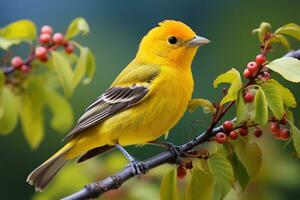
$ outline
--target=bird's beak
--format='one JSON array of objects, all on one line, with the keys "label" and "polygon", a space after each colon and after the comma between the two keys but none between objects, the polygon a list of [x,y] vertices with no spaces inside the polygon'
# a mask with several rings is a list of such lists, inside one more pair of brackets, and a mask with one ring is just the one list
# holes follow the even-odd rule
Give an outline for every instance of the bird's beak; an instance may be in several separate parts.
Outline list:
[{"label": "bird's beak", "polygon": [[211,41],[206,38],[198,36],[196,36],[191,40],[187,41],[186,43],[189,47],[202,46],[207,44],[210,43],[210,42]]}]

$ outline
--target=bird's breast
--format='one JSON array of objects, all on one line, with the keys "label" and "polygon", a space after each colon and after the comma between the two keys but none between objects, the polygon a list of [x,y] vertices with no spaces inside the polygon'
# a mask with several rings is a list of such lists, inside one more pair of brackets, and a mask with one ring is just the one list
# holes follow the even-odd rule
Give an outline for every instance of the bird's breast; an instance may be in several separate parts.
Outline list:
[{"label": "bird's breast", "polygon": [[153,97],[155,104],[157,115],[161,116],[168,127],[165,127],[169,129],[173,127],[183,115],[187,107],[188,103],[191,98],[194,84],[191,72],[187,71],[183,71],[182,69],[174,69],[170,67],[162,70],[161,74],[162,78],[157,80],[157,81],[153,86]]},{"label": "bird's breast", "polygon": [[138,143],[144,143],[148,141],[154,140],[166,133],[173,127],[174,127],[183,115],[186,110],[188,103],[191,98],[193,90],[193,79],[190,72],[176,71],[176,69],[166,67],[161,70],[160,75],[154,80],[149,89],[150,91],[149,96],[139,104],[129,109],[132,111],[130,118],[135,122],[133,126],[128,129],[132,129],[130,133],[120,135],[119,142],[125,144],[123,145]]}]

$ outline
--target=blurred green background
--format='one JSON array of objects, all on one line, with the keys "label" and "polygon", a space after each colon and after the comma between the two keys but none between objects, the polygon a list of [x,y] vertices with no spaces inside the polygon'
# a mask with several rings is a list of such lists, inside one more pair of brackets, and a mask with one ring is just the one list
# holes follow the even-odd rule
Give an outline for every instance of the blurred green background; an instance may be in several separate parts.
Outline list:
[{"label": "blurred green background", "polygon": [[[300,0],[254,0],[250,1],[230,0],[216,0],[212,1],[204,0],[193,1],[189,0],[181,1],[177,0],[169,1],[164,0],[148,1],[142,0],[138,1],[94,0],[85,1],[81,0],[64,1],[56,0],[49,1],[27,0],[2,0],[0,4],[0,27],[19,19],[31,19],[40,26],[46,24],[52,25],[56,31],[63,32],[71,20],[78,16],[84,17],[89,23],[91,30],[90,36],[80,39],[82,43],[91,48],[95,54],[97,65],[97,69],[95,77],[91,84],[79,87],[71,99],[75,114],[77,118],[82,114],[86,106],[90,103],[108,87],[114,78],[127,64],[134,57],[142,36],[159,22],[165,19],[176,19],[184,22],[189,25],[200,35],[209,38],[213,43],[200,49],[193,64],[193,69],[195,81],[195,91],[194,96],[216,100],[221,94],[212,88],[212,82],[216,76],[232,67],[242,70],[247,62],[255,57],[259,50],[257,38],[251,34],[251,30],[255,28],[263,21],[269,21],[275,28],[290,22],[300,23]],[[0,199],[30,199],[34,193],[34,189],[25,183],[28,173],[63,145],[60,141],[63,135],[54,132],[47,123],[46,137],[39,148],[35,151],[31,151],[22,134],[19,126],[13,133],[7,136],[0,137],[0,153],[1,157],[0,172]],[[291,156],[290,149],[282,151],[282,144],[273,140],[267,144],[263,143],[265,156],[270,156],[277,159],[266,159],[269,167],[273,169],[266,177],[262,176],[261,181],[257,181],[261,194],[267,191],[276,199],[298,199],[300,192],[300,162]],[[171,132],[169,140],[178,144],[190,139],[206,127],[209,118],[199,111],[192,114],[187,114]],[[92,167],[90,171],[85,170],[77,171],[68,177],[68,182],[60,185],[60,194],[65,185],[72,188],[69,192],[81,187],[90,180],[84,178],[87,173],[95,173],[103,168],[97,165]],[[141,160],[160,151],[157,147],[144,147],[140,149],[131,146],[128,150]],[[286,83],[293,91],[300,100],[299,86],[294,84]],[[271,55],[277,57],[285,53],[280,50]],[[293,42],[295,48],[300,48],[299,43]],[[157,185],[154,190],[158,193],[158,182],[153,183]],[[299,122],[299,113],[295,117]],[[140,199],[138,196],[130,199]],[[295,112],[300,113],[299,108]],[[197,128],[195,132],[192,127]],[[111,165],[116,165],[113,161]],[[261,195],[260,199],[264,199]]]}]

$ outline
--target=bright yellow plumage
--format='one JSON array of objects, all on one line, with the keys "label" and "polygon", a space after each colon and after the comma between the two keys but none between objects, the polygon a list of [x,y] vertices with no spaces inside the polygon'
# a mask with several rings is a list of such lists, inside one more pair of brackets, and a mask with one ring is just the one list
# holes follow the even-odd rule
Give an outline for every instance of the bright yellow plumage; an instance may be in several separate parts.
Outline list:
[{"label": "bright yellow plumage", "polygon": [[142,144],[152,141],[166,133],[177,123],[184,113],[191,98],[194,85],[191,70],[191,64],[195,54],[199,46],[210,41],[195,35],[191,28],[181,22],[169,20],[163,22],[157,27],[151,30],[143,39],[141,43],[137,54],[135,58],[120,74],[113,83],[110,89],[100,97],[98,101],[90,106],[87,110],[85,114],[81,117],[73,131],[67,136],[70,141],[66,146],[29,175],[28,181],[36,185],[36,188],[41,189],[45,187],[61,166],[63,166],[68,160],[81,155],[99,146],[111,146],[118,144],[123,146],[135,144]]},{"label": "bright yellow plumage", "polygon": [[97,146],[108,144],[113,144],[117,141],[124,146],[134,144],[142,144],[154,140],[164,134],[175,125],[184,113],[193,91],[193,81],[191,71],[167,66],[160,66],[160,75],[151,84],[145,83],[141,83],[139,84],[149,85],[149,93],[141,103],[115,115],[89,130],[77,138],[78,142],[66,155],[70,158],[75,157]]}]

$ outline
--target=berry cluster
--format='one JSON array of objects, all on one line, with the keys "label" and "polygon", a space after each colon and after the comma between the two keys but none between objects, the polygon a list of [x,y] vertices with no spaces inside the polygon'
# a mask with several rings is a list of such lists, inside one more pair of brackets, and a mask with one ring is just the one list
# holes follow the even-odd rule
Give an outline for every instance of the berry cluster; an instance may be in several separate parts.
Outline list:
[{"label": "berry cluster", "polygon": [[[259,54],[258,56],[257,54],[255,61],[252,61],[247,64],[247,68],[245,69],[243,74],[245,78],[250,79],[250,80],[253,79],[257,78],[258,80],[267,81],[270,79],[270,74],[264,66],[265,66],[266,58],[263,54]],[[247,103],[252,103],[254,99],[255,95],[255,92],[250,89],[245,88],[247,89],[246,90],[244,94],[244,101]]]},{"label": "berry cluster", "polygon": [[41,46],[37,47],[35,53],[36,57],[42,61],[47,60],[47,56],[48,50],[56,49],[58,47],[63,46],[65,50],[66,53],[70,53],[69,54],[74,52],[74,46],[66,40],[63,34],[58,32],[54,34],[53,35],[53,30],[51,26],[46,25],[41,28],[41,35],[40,33],[39,41]]},{"label": "berry cluster", "polygon": [[215,138],[216,142],[220,143],[218,144],[223,144],[227,142],[228,141],[228,137],[227,134],[228,134],[230,138],[235,138],[235,140],[238,136],[236,132],[237,131],[233,131],[234,125],[232,121],[225,121],[223,124],[223,128],[224,132],[220,132],[216,134]]},{"label": "berry cluster", "polygon": [[11,63],[11,64],[14,68],[15,69],[20,69],[23,73],[27,73],[31,71],[31,69],[23,60],[20,56],[16,56],[12,58]]},{"label": "berry cluster", "polygon": [[254,77],[257,73],[257,72],[261,71],[259,69],[263,67],[264,67],[264,63],[266,62],[266,57],[262,54],[260,54],[256,56],[256,60],[248,63],[247,68],[245,69],[243,74],[245,78],[250,79]]},{"label": "berry cluster", "polygon": [[[247,136],[249,132],[248,127],[255,127],[255,129],[253,133],[254,136],[258,138],[262,136],[263,132],[258,126],[257,128],[257,124],[246,126],[248,125],[243,125],[239,127],[234,128],[233,123],[234,122],[229,121],[225,121],[223,124],[223,128],[224,132],[221,132],[217,133],[215,137],[215,141],[220,144],[225,144],[228,140],[228,138],[232,140],[236,140],[239,136]],[[271,130],[275,138],[282,140],[288,140],[290,136],[290,132],[289,129],[288,129],[283,126],[287,125],[287,120],[285,114],[281,120],[274,119],[276,118],[274,117],[270,120],[271,124]]]},{"label": "berry cluster", "polygon": [[[243,125],[244,126],[234,128],[234,125],[232,121],[225,121],[223,124],[223,128],[224,132],[220,132],[216,134],[215,139],[217,143],[222,144],[226,143],[228,140],[228,138],[232,140],[236,140],[239,136],[247,136],[249,132],[248,127],[249,126]],[[258,138],[262,136],[263,132],[259,127],[255,127],[254,133],[253,133],[255,137],[259,137]]]},{"label": "berry cluster", "polygon": [[271,128],[272,133],[274,134],[275,138],[282,140],[286,140],[289,139],[290,135],[290,131],[286,128],[282,128],[281,126],[285,126],[287,123],[287,122],[285,114],[281,120],[272,119]]},{"label": "berry cluster", "polygon": [[[243,97],[245,103],[250,103],[254,102],[256,89],[250,86],[257,81],[268,81],[270,78],[270,74],[265,66],[266,60],[265,53],[266,55],[266,50],[262,50],[262,54],[257,55],[255,61],[252,61],[247,64],[247,68],[245,69],[243,74],[245,78],[249,79],[248,83],[245,85]],[[258,124],[250,124],[245,123],[241,126],[235,128],[233,122],[229,121],[225,121],[223,124],[223,132],[216,133],[215,139],[217,143],[222,144],[227,143],[228,139],[235,140],[240,136],[247,136],[249,132],[248,127],[256,127],[253,133],[255,137],[262,137],[263,132],[258,126]],[[287,122],[285,114],[281,120],[279,120],[274,117],[270,120],[271,124],[271,130],[275,137],[276,138],[282,140],[287,140],[290,136],[289,129],[280,126],[286,126]]]},{"label": "berry cluster", "polygon": [[63,46],[66,53],[70,54],[74,52],[74,46],[68,41],[67,41],[62,33],[57,33],[53,34],[53,30],[51,26],[47,25],[43,25],[41,29],[39,39],[39,46],[36,47],[34,52],[27,60],[23,60],[21,57],[17,56],[13,57],[11,61],[11,64],[13,68],[17,70],[18,69],[24,73],[27,73],[31,71],[31,67],[30,64],[34,59],[38,59],[43,62],[47,62],[48,58],[48,55],[49,51],[57,49],[59,47]]}]

